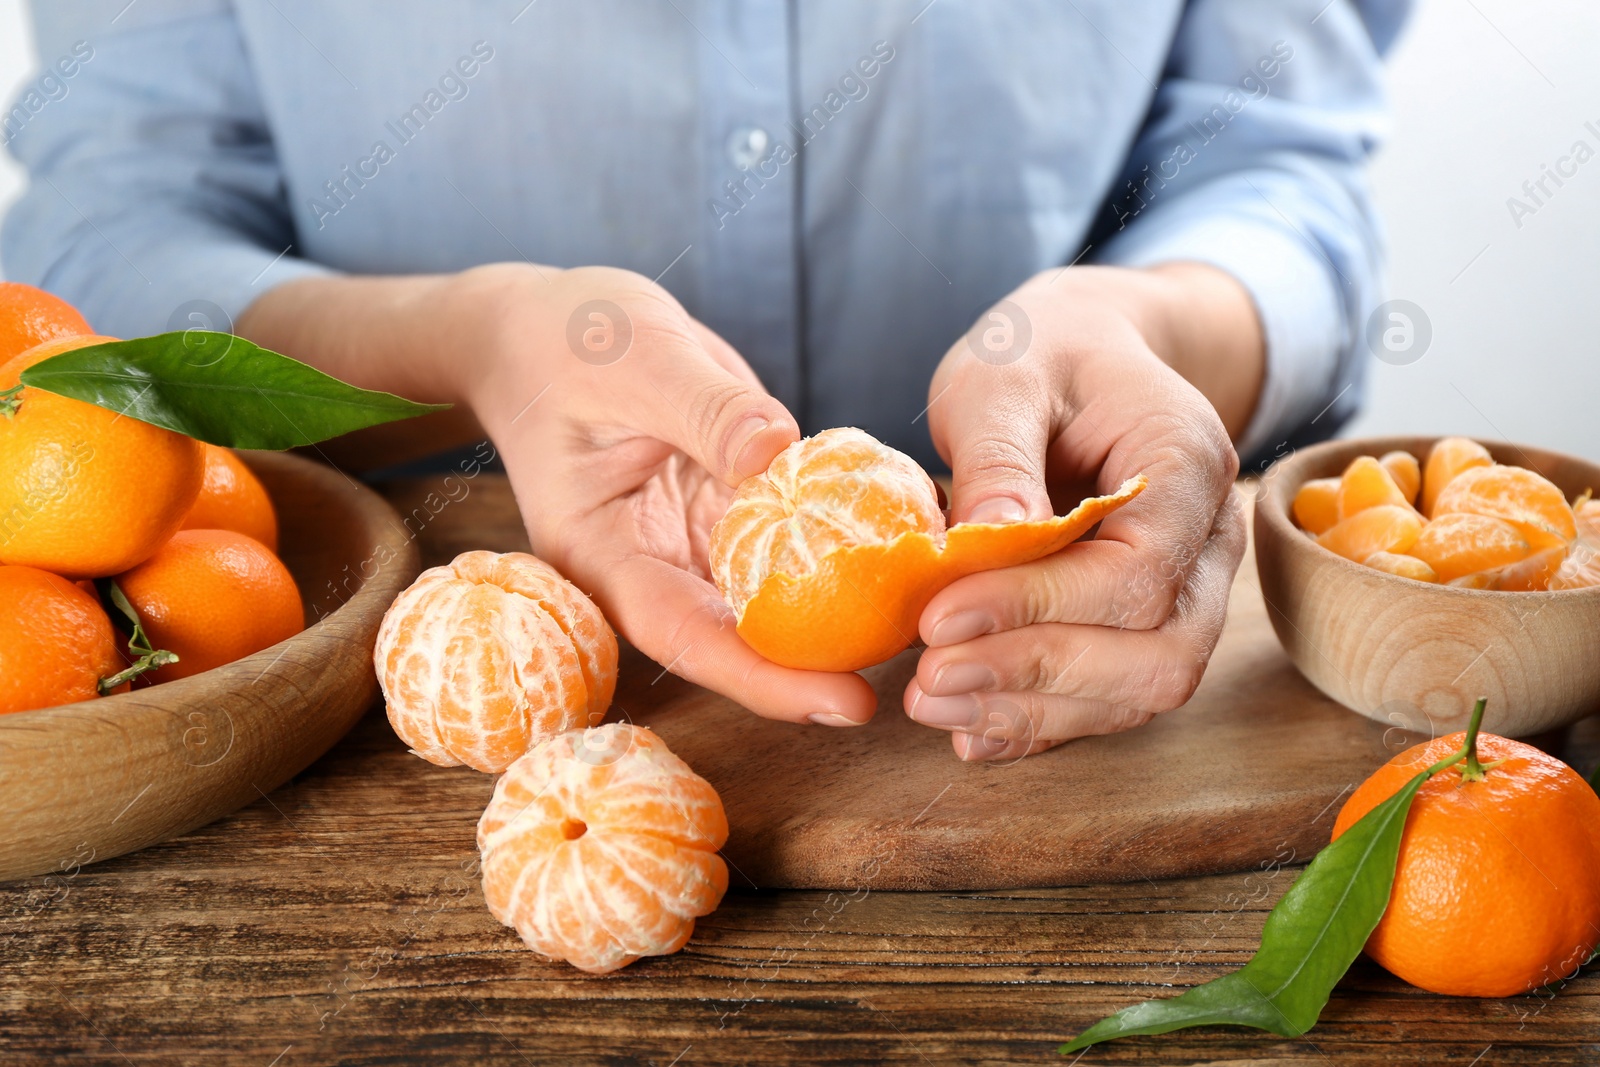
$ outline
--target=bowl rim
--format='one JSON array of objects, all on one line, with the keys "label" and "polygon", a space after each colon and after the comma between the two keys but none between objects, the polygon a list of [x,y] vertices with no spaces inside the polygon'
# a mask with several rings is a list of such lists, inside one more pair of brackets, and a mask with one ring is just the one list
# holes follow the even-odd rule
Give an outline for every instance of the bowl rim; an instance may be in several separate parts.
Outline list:
[{"label": "bowl rim", "polygon": [[[1421,434],[1333,439],[1295,450],[1277,459],[1258,477],[1254,498],[1257,538],[1264,527],[1281,544],[1295,546],[1288,550],[1304,555],[1307,550],[1315,550],[1318,563],[1347,567],[1351,574],[1392,584],[1413,594],[1432,593],[1462,598],[1505,602],[1508,598],[1580,601],[1587,598],[1600,600],[1600,585],[1563,590],[1488,590],[1423,582],[1382,571],[1348,559],[1320,546],[1292,521],[1289,512],[1290,495],[1310,478],[1325,476],[1308,472],[1336,456],[1348,454],[1347,462],[1361,455],[1380,456],[1393,450],[1409,451],[1424,465],[1427,453],[1417,456],[1413,448],[1419,441],[1430,445],[1457,434]],[[1498,464],[1501,453],[1513,451],[1530,460],[1535,453],[1592,470],[1596,486],[1600,488],[1600,464],[1582,457],[1541,447],[1502,440],[1470,437],[1490,451]]]}]

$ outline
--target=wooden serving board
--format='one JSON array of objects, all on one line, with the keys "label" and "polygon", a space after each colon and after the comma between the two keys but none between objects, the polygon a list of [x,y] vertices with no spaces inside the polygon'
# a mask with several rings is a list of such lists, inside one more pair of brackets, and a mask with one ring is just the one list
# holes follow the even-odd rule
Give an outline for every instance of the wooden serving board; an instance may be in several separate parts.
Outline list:
[{"label": "wooden serving board", "polygon": [[[953,755],[946,733],[917,725],[902,712],[900,693],[916,666],[916,648],[866,673],[880,694],[879,712],[867,727],[842,729],[767,721],[728,700],[664,672],[640,654],[627,649],[612,716],[648,725],[718,790],[727,808],[732,833],[724,851],[736,886],[763,888],[992,889],[1165,877],[1304,863],[1327,842],[1341,801],[1378,765],[1423,737],[1367,719],[1325,698],[1296,672],[1275,637],[1262,603],[1252,554],[1246,556],[1234,586],[1227,626],[1202,685],[1189,704],[1131,732],[1082,739],[1006,765],[963,763]],[[402,516],[426,516],[425,564],[438,564],[467,549],[528,550],[514,502],[503,478],[485,473],[434,512],[427,500],[446,501],[437,484],[416,479],[383,487]]]}]

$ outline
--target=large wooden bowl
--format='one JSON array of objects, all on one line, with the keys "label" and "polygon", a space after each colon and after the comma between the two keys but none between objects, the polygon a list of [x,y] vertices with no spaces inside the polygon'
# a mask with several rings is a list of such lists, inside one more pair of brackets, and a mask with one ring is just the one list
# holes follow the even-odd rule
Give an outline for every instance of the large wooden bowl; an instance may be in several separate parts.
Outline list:
[{"label": "large wooden bowl", "polygon": [[[1279,461],[1263,476],[1254,513],[1256,560],[1262,591],[1275,632],[1297,668],[1327,696],[1374,719],[1426,735],[1462,728],[1478,695],[1490,698],[1484,728],[1503,735],[1530,736],[1571,723],[1600,710],[1600,587],[1546,592],[1497,592],[1433,585],[1391,575],[1345,559],[1315,544],[1289,517],[1294,493],[1307,479],[1338,475],[1354,457],[1404,449],[1424,460],[1434,438],[1394,437],[1330,442],[1301,450]],[[1533,469],[1556,484],[1571,499],[1588,487],[1600,490],[1600,465],[1525,445],[1484,443],[1496,461]]]},{"label": "large wooden bowl", "polygon": [[197,676],[94,701],[0,716],[0,806],[6,828],[0,835],[0,880],[70,870],[183,834],[261,798],[310,764],[353,726],[378,696],[371,654],[382,614],[420,569],[415,541],[396,514],[378,495],[328,467],[289,455],[253,454],[246,457],[274,500],[280,520],[280,554],[299,585],[309,626],[303,633],[247,658]]}]

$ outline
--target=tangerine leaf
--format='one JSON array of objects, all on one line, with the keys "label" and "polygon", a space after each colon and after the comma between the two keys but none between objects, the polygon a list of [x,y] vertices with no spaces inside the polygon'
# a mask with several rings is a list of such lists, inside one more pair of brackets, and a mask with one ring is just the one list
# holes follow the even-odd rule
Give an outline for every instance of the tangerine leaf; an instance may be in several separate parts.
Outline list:
[{"label": "tangerine leaf", "polygon": [[41,361],[21,373],[22,384],[93,404],[215,445],[237,448],[279,450],[308,445],[369,427],[446,409],[448,405],[419,404],[385,392],[357,388],[301,362],[229,334],[191,330],[106,343],[69,351]]},{"label": "tangerine leaf", "polygon": [[1314,1026],[1332,990],[1360,952],[1388,906],[1405,820],[1417,791],[1440,767],[1436,766],[1419,773],[1392,797],[1375,807],[1319,853],[1272,910],[1264,927],[1260,949],[1242,969],[1191,989],[1177,997],[1143,1002],[1123,1009],[1090,1027],[1058,1050],[1064,1055],[1112,1038],[1159,1034],[1198,1025],[1242,1025],[1296,1038]]}]

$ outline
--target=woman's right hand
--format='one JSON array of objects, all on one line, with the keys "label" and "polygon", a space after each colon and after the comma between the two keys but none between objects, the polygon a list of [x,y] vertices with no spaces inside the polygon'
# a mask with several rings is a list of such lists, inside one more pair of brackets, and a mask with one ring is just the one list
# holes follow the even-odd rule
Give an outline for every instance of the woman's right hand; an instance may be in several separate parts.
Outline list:
[{"label": "woman's right hand", "polygon": [[456,353],[444,353],[470,405],[502,454],[534,551],[591,595],[623,637],[674,674],[726,695],[767,718],[855,726],[872,717],[877,698],[860,676],[791,670],[762,659],[737,634],[732,610],[708,579],[707,550],[710,531],[741,479],[764,470],[776,454],[800,436],[795,420],[726,341],[690,316],[664,288],[630,271],[598,267],[563,270],[502,263],[450,277],[432,307],[458,318]]}]

